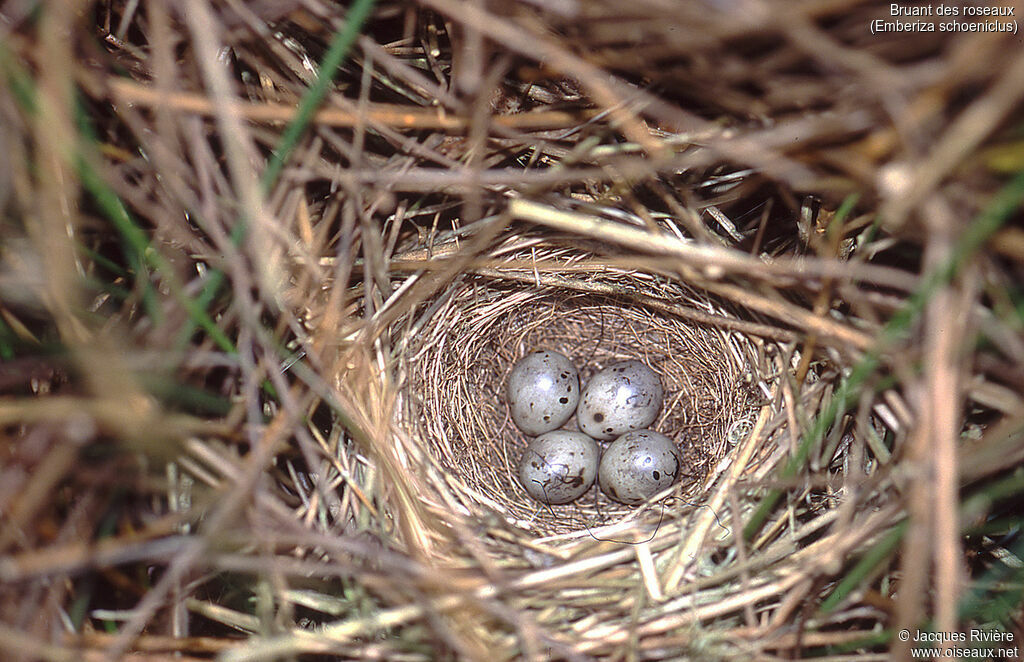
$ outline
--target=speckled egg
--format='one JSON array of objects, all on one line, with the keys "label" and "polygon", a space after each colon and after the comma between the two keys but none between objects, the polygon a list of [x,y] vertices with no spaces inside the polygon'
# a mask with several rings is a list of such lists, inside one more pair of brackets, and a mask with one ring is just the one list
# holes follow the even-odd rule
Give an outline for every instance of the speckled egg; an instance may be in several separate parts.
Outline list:
[{"label": "speckled egg", "polygon": [[628,431],[646,428],[654,422],[662,407],[664,391],[659,376],[649,367],[636,359],[614,364],[595,374],[583,389],[577,410],[577,421],[581,430],[595,439],[610,440]]},{"label": "speckled egg", "polygon": [[526,449],[520,462],[518,472],[520,481],[530,496],[541,502],[551,504],[563,504],[571,502],[585,493],[594,482],[597,472],[600,452],[595,441],[586,435],[575,431],[555,430],[541,435],[532,441]]},{"label": "speckled egg", "polygon": [[611,443],[603,454],[598,473],[600,487],[611,499],[629,505],[640,504],[653,495],[675,483],[680,476],[682,459],[681,453],[672,440],[660,433],[648,430],[635,430],[624,434]]},{"label": "speckled egg", "polygon": [[578,371],[566,356],[551,350],[539,350],[526,355],[513,366],[506,385],[506,395],[513,421],[527,435],[535,436],[561,427],[573,414],[579,401],[580,394]]}]

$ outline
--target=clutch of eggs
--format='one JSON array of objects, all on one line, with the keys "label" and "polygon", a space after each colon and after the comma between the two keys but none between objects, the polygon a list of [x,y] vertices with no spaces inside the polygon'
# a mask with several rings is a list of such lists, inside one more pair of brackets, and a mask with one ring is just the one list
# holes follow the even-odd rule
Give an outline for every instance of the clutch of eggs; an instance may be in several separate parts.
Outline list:
[{"label": "clutch of eggs", "polygon": [[[658,374],[637,359],[618,362],[596,373],[581,391],[577,369],[566,356],[553,350],[537,350],[526,355],[513,366],[506,384],[506,396],[513,422],[527,435],[536,436],[526,449],[518,466],[519,480],[529,495],[538,501],[549,504],[566,504],[585,494],[596,480],[610,499],[629,505],[639,504],[674,483],[680,475],[681,455],[673,442],[660,433],[645,429],[657,419],[663,403],[664,391]],[[580,432],[559,430],[575,413]],[[614,440],[602,454],[595,440]]]}]

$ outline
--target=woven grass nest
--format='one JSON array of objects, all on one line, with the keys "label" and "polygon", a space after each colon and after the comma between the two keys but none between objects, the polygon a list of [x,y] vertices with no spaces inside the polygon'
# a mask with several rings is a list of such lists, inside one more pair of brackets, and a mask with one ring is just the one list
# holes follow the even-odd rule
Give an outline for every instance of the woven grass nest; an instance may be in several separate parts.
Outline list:
[{"label": "woven grass nest", "polygon": [[[546,507],[529,497],[517,480],[516,467],[529,439],[509,419],[503,385],[514,362],[531,350],[545,348],[562,352],[581,368],[581,384],[596,371],[617,360],[639,359],[660,373],[666,390],[665,406],[652,427],[676,441],[684,456],[683,480],[666,516],[673,519],[686,500],[700,500],[707,477],[754,423],[757,402],[766,396],[755,388],[762,370],[753,343],[744,334],[712,323],[730,319],[726,308],[666,277],[634,272],[595,271],[569,280],[551,271],[552,260],[571,265],[574,257],[588,257],[578,251],[534,246],[532,252],[506,255],[510,263],[546,262],[546,285],[523,270],[518,281],[477,275],[458,279],[417,322],[415,337],[402,340],[402,370],[409,378],[402,400],[402,426],[443,469],[446,484],[457,494],[459,505],[475,517],[488,510],[536,537],[575,533],[612,523],[636,510],[611,501],[596,487],[569,506]],[[563,428],[577,429],[574,416]]]},{"label": "woven grass nest", "polygon": [[[658,260],[598,241],[581,241],[519,224],[509,228],[451,278],[450,284],[392,323],[388,333],[399,378],[395,423],[402,450],[396,463],[414,501],[396,500],[395,518],[436,524],[460,543],[424,546],[438,561],[458,567],[482,564],[524,598],[516,618],[545,633],[532,653],[570,658],[604,654],[629,646],[630,637],[641,637],[646,655],[733,656],[750,649],[717,630],[693,630],[702,620],[756,598],[792,589],[805,564],[825,562],[831,552],[862,539],[894,514],[889,511],[847,515],[853,532],[837,532],[814,542],[839,517],[833,485],[841,485],[846,467],[860,474],[877,466],[873,460],[849,454],[849,435],[837,428],[814,453],[829,476],[824,484],[806,486],[786,517],[774,520],[750,542],[772,561],[772,570],[756,580],[736,570],[745,553],[742,525],[753,516],[757,503],[737,497],[783,466],[794,436],[791,406],[807,411],[818,410],[842,368],[843,354],[833,353],[836,364],[812,362],[807,386],[798,397],[779,375],[800,363],[788,331],[733,303],[726,303],[659,266]],[[615,504],[595,487],[574,503],[549,507],[530,498],[517,480],[516,465],[528,439],[511,421],[504,397],[505,378],[516,360],[535,347],[562,351],[581,367],[581,384],[609,362],[636,357],[658,370],[666,386],[666,405],[653,427],[678,442],[689,468],[670,494],[639,507]],[[409,245],[396,261],[422,265],[431,262],[431,253],[452,254],[456,239],[429,250]],[[489,646],[523,645],[497,636]],[[663,242],[679,240],[661,227]],[[886,434],[874,421],[871,434]]]},{"label": "woven grass nest", "polygon": [[[779,419],[767,427],[766,404],[777,394],[776,339],[756,335],[777,330],[743,311],[656,269],[609,267],[602,254],[617,252],[598,242],[584,250],[566,237],[521,232],[519,227],[474,262],[491,265],[457,274],[450,285],[392,326],[391,335],[403,384],[396,407],[411,488],[442,521],[460,521],[483,554],[498,567],[518,574],[532,596],[526,612],[538,614],[538,625],[555,635],[544,647],[560,656],[618,645],[614,627],[637,609],[660,611],[670,583],[683,584],[714,572],[714,564],[694,566],[695,552],[722,544],[719,560],[735,560],[733,517],[726,497],[737,481],[780,458],[768,428],[781,429]],[[599,369],[617,360],[638,358],[659,372],[666,390],[664,410],[651,427],[674,439],[682,451],[686,470],[671,494],[643,506],[624,506],[608,499],[596,486],[570,505],[548,506],[531,499],[519,483],[515,467],[529,439],[510,421],[503,385],[514,362],[535,347],[561,351],[580,367],[582,385]],[[587,622],[602,623],[590,645],[567,644],[575,637],[564,627]],[[463,547],[438,553],[448,562],[465,563]],[[643,560],[632,571],[621,566],[623,556]],[[563,583],[580,582],[581,591],[566,591]],[[635,255],[627,263],[644,265],[645,256]],[[622,593],[622,587],[632,584],[641,592]],[[542,576],[555,580],[549,588],[539,581]],[[563,428],[576,429],[574,416]]]}]

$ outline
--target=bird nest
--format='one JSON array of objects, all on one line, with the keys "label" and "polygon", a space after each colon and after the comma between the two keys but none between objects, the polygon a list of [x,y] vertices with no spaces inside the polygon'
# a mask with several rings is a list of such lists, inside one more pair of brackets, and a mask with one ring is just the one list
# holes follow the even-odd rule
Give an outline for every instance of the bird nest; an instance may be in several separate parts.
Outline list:
[{"label": "bird nest", "polygon": [[[613,502],[595,486],[571,504],[551,506],[533,500],[518,481],[516,467],[529,439],[512,423],[504,394],[505,381],[515,361],[537,348],[554,349],[568,356],[580,370],[581,383],[612,362],[637,358],[660,374],[665,388],[665,405],[652,427],[675,441],[685,458],[682,478],[669,495],[651,505],[661,518],[699,503],[716,467],[751,427],[765,395],[755,341],[729,323],[737,320],[734,312],[672,278],[635,270],[593,270],[579,278],[513,269],[484,274],[465,274],[439,295],[413,325],[417,332],[404,338],[401,364],[407,379],[401,402],[401,425],[442,470],[444,489],[450,489],[461,512],[480,519],[496,513],[506,525],[525,531],[533,537],[590,532],[628,517],[639,509]],[[539,254],[536,248],[529,253],[510,256],[510,263],[560,262],[569,265],[588,256],[567,250]],[[575,415],[563,428],[578,430]]]}]

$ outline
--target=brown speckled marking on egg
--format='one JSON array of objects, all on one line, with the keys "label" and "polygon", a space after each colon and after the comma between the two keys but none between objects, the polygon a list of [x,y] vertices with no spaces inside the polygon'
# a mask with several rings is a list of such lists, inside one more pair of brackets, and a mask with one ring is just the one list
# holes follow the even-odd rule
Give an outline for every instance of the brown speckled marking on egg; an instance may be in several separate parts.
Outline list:
[{"label": "brown speckled marking on egg", "polygon": [[625,433],[609,445],[603,455],[598,472],[600,488],[613,500],[630,505],[640,504],[648,498],[673,484],[679,478],[681,465],[681,454],[673,441],[661,434],[650,430],[636,430]]},{"label": "brown speckled marking on egg", "polygon": [[580,394],[578,372],[569,359],[560,353],[552,350],[539,350],[530,353],[517,361],[509,375],[506,385],[506,396],[513,421],[524,433],[532,436],[556,429],[565,423],[575,411]]},{"label": "brown speckled marking on egg", "polygon": [[646,428],[656,420],[663,404],[664,392],[660,376],[639,360],[629,360],[614,364],[595,374],[582,390],[577,411],[577,421],[581,430],[596,439],[605,440],[613,439],[627,431]]},{"label": "brown speckled marking on egg", "polygon": [[571,502],[587,491],[595,481],[600,452],[594,440],[579,432],[556,430],[540,435],[529,444],[520,462],[518,473],[520,482],[531,497],[544,503],[563,504]]}]

